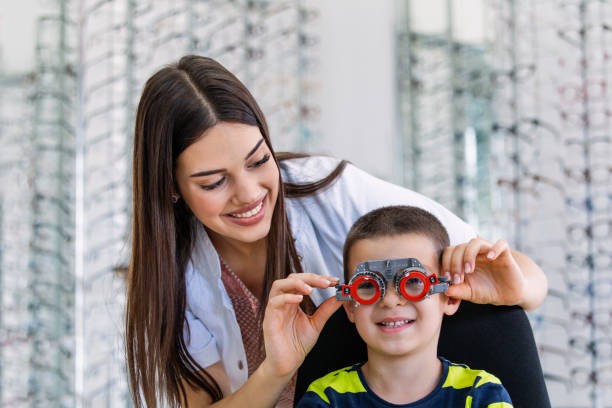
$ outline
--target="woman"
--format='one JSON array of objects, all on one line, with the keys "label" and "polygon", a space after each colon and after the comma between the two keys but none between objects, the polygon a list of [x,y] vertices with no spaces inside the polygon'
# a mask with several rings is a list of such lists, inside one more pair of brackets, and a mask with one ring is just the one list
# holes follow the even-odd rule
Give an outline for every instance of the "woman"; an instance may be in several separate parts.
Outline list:
[{"label": "woman", "polygon": [[[374,208],[395,203],[421,206],[436,215],[446,226],[456,251],[446,251],[444,259],[445,271],[461,283],[467,270],[465,284],[455,286],[451,295],[482,303],[519,304],[528,310],[540,304],[546,294],[546,281],[541,270],[528,258],[515,252],[514,273],[501,274],[494,268],[474,268],[478,248],[485,247],[497,252],[506,243],[487,244],[466,224],[438,204],[418,194],[377,179],[347,163],[327,158],[274,155],[263,113],[244,85],[221,65],[208,58],[188,56],[154,74],[146,84],[137,110],[133,162],[133,223],[126,320],[127,358],[135,405],[155,407],[160,399],[174,405],[262,407],[291,406],[296,372],[328,317],[340,306],[329,288],[342,276],[342,244],[349,227],[358,216]],[[284,311],[264,320],[264,308]],[[297,307],[305,294],[302,309],[316,312],[310,317]]]}]

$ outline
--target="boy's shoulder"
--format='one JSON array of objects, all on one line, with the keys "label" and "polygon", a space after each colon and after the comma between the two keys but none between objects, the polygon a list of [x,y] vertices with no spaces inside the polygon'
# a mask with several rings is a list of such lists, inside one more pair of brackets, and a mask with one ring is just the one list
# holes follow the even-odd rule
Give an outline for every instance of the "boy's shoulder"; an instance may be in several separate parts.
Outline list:
[{"label": "boy's shoulder", "polygon": [[473,406],[487,406],[490,404],[497,403],[504,407],[512,407],[510,397],[499,378],[492,374],[482,369],[472,369],[464,364],[454,363],[442,358],[441,359],[446,366],[446,376],[443,380],[441,388],[443,393],[459,397],[463,401],[470,399]]},{"label": "boy's shoulder", "polygon": [[362,363],[358,363],[331,372],[322,377],[319,378],[311,383],[307,390],[308,391],[312,391],[318,394],[323,393],[326,389],[331,388],[338,392],[343,393],[347,392],[352,393],[367,392],[360,379],[358,371]]},{"label": "boy's shoulder", "polygon": [[312,382],[298,403],[296,408],[325,408],[341,406],[344,407],[357,407],[362,406],[361,402],[363,398],[367,396],[367,392],[359,376],[359,367],[363,364],[356,364],[351,366],[336,370]]},{"label": "boy's shoulder", "polygon": [[448,373],[442,387],[464,388],[473,386],[478,387],[488,383],[497,384],[501,384],[501,381],[494,375],[484,370],[478,369],[471,369],[468,365],[451,362],[441,357],[440,359],[448,366]]}]

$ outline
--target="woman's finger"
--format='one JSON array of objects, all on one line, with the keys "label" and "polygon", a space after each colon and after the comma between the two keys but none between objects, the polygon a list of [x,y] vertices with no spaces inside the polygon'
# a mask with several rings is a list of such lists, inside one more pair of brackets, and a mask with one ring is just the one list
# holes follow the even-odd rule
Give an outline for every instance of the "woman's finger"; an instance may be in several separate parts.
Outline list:
[{"label": "woman's finger", "polygon": [[452,278],[452,282],[455,284],[461,283],[463,281],[464,267],[463,261],[464,255],[465,250],[468,244],[461,244],[456,246],[452,254],[451,259],[451,263],[450,270]]},{"label": "woman's finger", "polygon": [[465,283],[460,284],[456,284],[452,285],[447,289],[446,296],[458,299],[472,301],[472,290],[470,286]]},{"label": "woman's finger", "polygon": [[273,282],[270,292],[270,297],[277,293],[292,292],[297,292],[305,294],[308,294],[312,292],[313,287],[326,288],[332,285],[333,283],[330,278],[320,276],[315,274],[305,273],[298,274],[291,274],[286,278],[277,280]]},{"label": "woman's finger", "polygon": [[335,277],[329,276],[325,276],[312,273],[291,273],[288,278],[297,279],[303,280],[314,286],[324,288],[332,286],[338,283],[339,279]]},{"label": "woman's finger", "polygon": [[292,293],[309,294],[313,291],[313,287],[301,279],[286,278],[274,281],[271,287],[269,297],[271,298],[280,294],[287,293]]},{"label": "woman's finger", "polygon": [[496,242],[488,252],[487,254],[487,258],[491,260],[495,259],[502,253],[509,248],[508,243],[503,239],[501,239]]},{"label": "woman's finger", "polygon": [[272,308],[281,308],[288,304],[299,304],[303,299],[303,295],[299,294],[287,293],[282,293],[284,294],[279,294],[269,298],[268,302],[267,307]]},{"label": "woman's finger", "polygon": [[480,237],[472,239],[468,244],[465,251],[463,258],[463,266],[465,274],[471,273],[474,271],[476,260],[477,255],[488,252],[492,246],[490,242]]},{"label": "woman's finger", "polygon": [[453,252],[455,248],[454,246],[452,247],[448,247],[444,249],[442,256],[441,271],[441,275],[444,276],[449,277],[447,278],[452,279],[451,272],[451,260]]}]

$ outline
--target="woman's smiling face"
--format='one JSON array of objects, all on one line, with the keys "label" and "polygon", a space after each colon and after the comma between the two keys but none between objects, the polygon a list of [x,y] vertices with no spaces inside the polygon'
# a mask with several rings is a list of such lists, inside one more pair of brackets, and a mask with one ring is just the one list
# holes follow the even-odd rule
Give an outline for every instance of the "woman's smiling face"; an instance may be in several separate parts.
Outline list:
[{"label": "woman's smiling face", "polygon": [[265,238],[270,230],[271,220],[279,189],[279,170],[265,141],[258,127],[239,123],[221,122],[204,132],[199,139],[188,147],[178,156],[175,177],[180,196],[199,220],[217,238],[244,243],[253,243]]}]

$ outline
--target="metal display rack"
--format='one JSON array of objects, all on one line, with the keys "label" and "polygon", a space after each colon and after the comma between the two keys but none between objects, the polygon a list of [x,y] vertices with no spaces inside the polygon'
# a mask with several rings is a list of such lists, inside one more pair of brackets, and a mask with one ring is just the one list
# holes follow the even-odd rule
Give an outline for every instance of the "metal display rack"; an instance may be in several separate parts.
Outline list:
[{"label": "metal display rack", "polygon": [[1,406],[116,407],[132,405],[126,380],[123,339],[124,288],[123,273],[129,254],[129,220],[131,208],[131,147],[135,109],[145,80],[160,67],[189,53],[211,56],[221,62],[245,82],[262,106],[277,149],[298,149],[311,142],[316,132],[313,119],[317,111],[309,96],[314,90],[308,75],[316,39],[308,30],[317,13],[302,1],[222,0],[39,0],[45,5],[36,24],[36,67],[25,75],[9,76],[0,72],[0,179],[3,183],[0,234],[0,300],[3,306],[0,321],[0,402]]},{"label": "metal display rack", "polygon": [[[400,2],[402,12],[398,29],[401,133],[404,143],[405,183],[438,200],[476,225],[484,236],[504,237],[516,248],[531,256],[544,269],[549,281],[549,296],[541,307],[530,314],[553,407],[609,407],[612,400],[612,257],[612,116],[610,91],[612,36],[612,3],[605,0],[565,0],[561,1],[497,0],[486,3],[486,22],[493,32],[479,44],[467,44],[454,40],[452,22],[445,33],[420,33],[411,29],[410,2]],[[448,1],[446,5],[450,23],[459,2]],[[470,149],[476,156],[476,172],[470,164]]]}]

